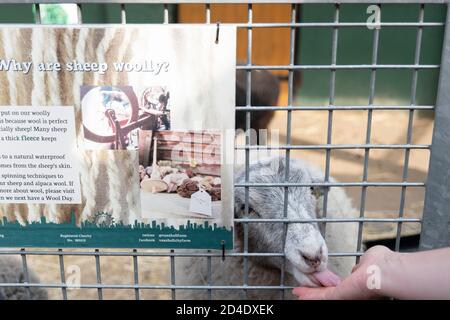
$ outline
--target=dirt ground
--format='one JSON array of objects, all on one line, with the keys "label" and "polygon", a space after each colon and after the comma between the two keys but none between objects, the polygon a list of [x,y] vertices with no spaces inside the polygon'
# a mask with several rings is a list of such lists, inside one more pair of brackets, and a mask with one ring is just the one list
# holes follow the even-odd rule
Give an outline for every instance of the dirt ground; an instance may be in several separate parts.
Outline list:
[{"label": "dirt ground", "polygon": [[[292,145],[326,144],[327,139],[328,111],[294,111],[292,115]],[[373,115],[371,144],[405,144],[409,111],[374,111]],[[332,144],[365,144],[367,120],[367,111],[333,111]],[[404,150],[370,150],[368,173],[368,181],[402,181]],[[364,150],[353,149],[349,150],[332,150],[330,170],[332,176],[342,182],[361,181],[363,176]],[[369,187],[367,191],[366,206],[366,216],[377,217],[397,217],[400,204],[401,187]],[[132,257],[101,257],[101,279],[103,284],[134,284],[133,263]],[[170,281],[170,258],[139,257],[139,283],[149,285],[168,285]],[[57,256],[28,256],[29,265],[39,274],[43,283],[60,283],[59,261]],[[81,272],[81,283],[94,285],[97,281],[94,257],[84,257],[70,256],[64,258],[66,277],[70,276],[70,269],[77,266]],[[409,159],[408,182],[425,182],[427,173],[429,154],[429,150],[412,150]],[[433,120],[421,112],[414,113],[412,144],[431,144]],[[420,217],[423,208],[424,192],[423,188],[407,188],[405,202],[405,217]],[[381,233],[385,236],[393,236],[397,230],[395,224],[367,224],[363,225],[365,239],[379,238]],[[305,159],[325,169],[326,154],[324,150],[313,150],[301,151],[293,150],[291,156]],[[280,143],[285,144],[287,117],[287,111],[277,111],[269,129],[280,130]],[[135,293],[133,289],[102,290],[103,299],[135,299]],[[98,291],[95,289],[68,289],[68,299],[98,299]],[[140,298],[145,299],[168,299],[172,296],[170,290],[140,290]],[[355,205],[356,210],[360,209],[361,195],[361,187],[353,187],[345,189]],[[404,224],[403,235],[419,233],[418,224]],[[61,289],[49,289],[50,299],[62,299]]]},{"label": "dirt ground", "polygon": [[[134,266],[132,257],[100,257],[101,275],[101,281],[104,284],[115,285],[130,285],[134,284]],[[153,257],[138,257],[139,280],[139,284],[152,285],[166,285],[170,284],[170,263],[169,258]],[[81,284],[93,284],[97,283],[97,275],[96,270],[95,257],[91,256],[65,256],[64,263],[67,283],[72,283],[71,280],[75,278],[75,272],[79,271]],[[51,284],[61,283],[59,260],[59,256],[28,256],[28,264],[39,276],[42,283]],[[99,298],[99,293],[97,289],[82,289],[75,288],[67,290],[67,299],[75,299],[90,300]],[[104,299],[135,299],[135,293],[134,289],[104,289],[101,293]],[[141,299],[170,299],[172,293],[168,290],[140,290],[139,294]],[[48,289],[49,299],[62,299],[63,297],[61,289]],[[126,252],[131,252],[131,250],[104,250],[111,252],[115,251]],[[95,250],[84,250],[93,252]]]}]

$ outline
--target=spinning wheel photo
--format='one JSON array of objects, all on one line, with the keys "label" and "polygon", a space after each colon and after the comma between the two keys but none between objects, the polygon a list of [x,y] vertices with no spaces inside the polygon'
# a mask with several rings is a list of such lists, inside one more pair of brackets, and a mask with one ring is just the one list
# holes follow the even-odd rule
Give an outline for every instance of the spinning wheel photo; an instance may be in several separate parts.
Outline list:
[{"label": "spinning wheel photo", "polygon": [[132,149],[138,149],[138,140],[137,129],[167,130],[170,126],[170,121],[167,108],[169,97],[169,93],[164,87],[150,87],[144,90],[141,96],[141,105],[140,105],[136,94],[132,86],[83,86],[81,89],[81,100],[85,142],[86,149],[113,149],[117,150]]},{"label": "spinning wheel photo", "polygon": [[170,130],[169,105],[170,94],[165,87],[156,86],[154,87],[150,87],[144,90],[143,94],[142,92],[141,103],[142,108],[145,112],[154,113],[164,113],[159,117],[157,118],[156,127],[150,129],[155,130]]}]

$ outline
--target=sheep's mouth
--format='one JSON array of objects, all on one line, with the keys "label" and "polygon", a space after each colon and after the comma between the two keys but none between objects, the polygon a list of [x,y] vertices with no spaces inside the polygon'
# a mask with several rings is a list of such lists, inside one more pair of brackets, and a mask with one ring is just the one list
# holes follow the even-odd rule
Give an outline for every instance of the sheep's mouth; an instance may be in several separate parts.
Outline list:
[{"label": "sheep's mouth", "polygon": [[316,286],[319,287],[323,286],[321,284],[317,279],[316,281],[315,277],[311,274],[307,274],[308,279]]},{"label": "sheep's mouth", "polygon": [[318,286],[329,287],[333,287],[338,285],[341,281],[340,277],[334,273],[327,269],[325,269],[325,270],[317,272],[312,273],[307,275],[308,277],[311,281],[312,282]]}]

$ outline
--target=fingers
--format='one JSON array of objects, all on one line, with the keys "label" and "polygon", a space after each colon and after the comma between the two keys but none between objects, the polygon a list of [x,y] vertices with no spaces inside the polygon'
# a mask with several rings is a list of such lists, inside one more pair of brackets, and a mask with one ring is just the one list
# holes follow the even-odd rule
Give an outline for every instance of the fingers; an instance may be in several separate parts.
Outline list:
[{"label": "fingers", "polygon": [[299,300],[331,300],[335,299],[333,293],[335,289],[335,287],[329,287],[313,288],[303,287],[299,287],[294,289],[292,291],[294,295],[298,296]]},{"label": "fingers", "polygon": [[359,263],[354,266],[353,267],[351,271],[351,273],[353,273],[360,267],[361,263]]},{"label": "fingers", "polygon": [[311,288],[301,287],[293,289],[293,294],[297,295],[302,301],[303,299],[310,300],[346,300],[363,299],[370,298],[373,294],[372,292],[368,292],[365,286],[361,286],[360,284],[363,278],[358,275],[358,273],[354,273],[345,279],[338,285],[335,287],[329,287]]}]

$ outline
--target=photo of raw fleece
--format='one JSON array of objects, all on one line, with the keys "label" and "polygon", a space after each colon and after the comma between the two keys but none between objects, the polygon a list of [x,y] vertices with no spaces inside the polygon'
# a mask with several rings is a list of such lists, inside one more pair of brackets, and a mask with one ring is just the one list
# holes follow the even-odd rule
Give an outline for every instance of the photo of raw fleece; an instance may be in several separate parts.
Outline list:
[{"label": "photo of raw fleece", "polygon": [[153,130],[170,130],[170,105],[169,107],[170,94],[166,87],[160,86],[155,86],[147,87],[142,90],[136,90],[131,86],[83,86],[81,89],[81,99],[85,141],[85,149],[124,150],[136,150],[138,147],[138,138],[137,133],[138,129]]},{"label": "photo of raw fleece", "polygon": [[221,133],[216,131],[153,131],[139,130],[139,170],[141,193],[141,209],[144,218],[184,218],[188,217],[201,218],[218,218],[221,214]]}]

